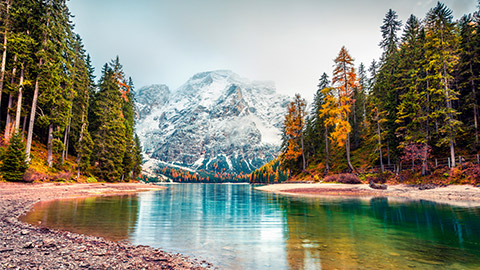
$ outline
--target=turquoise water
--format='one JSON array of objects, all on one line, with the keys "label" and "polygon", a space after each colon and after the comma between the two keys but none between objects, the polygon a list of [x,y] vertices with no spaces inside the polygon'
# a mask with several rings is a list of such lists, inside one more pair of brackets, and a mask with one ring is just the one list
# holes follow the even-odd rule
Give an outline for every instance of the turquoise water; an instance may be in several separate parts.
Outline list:
[{"label": "turquoise water", "polygon": [[114,240],[128,240],[135,244],[148,245],[206,260],[223,269],[445,269],[480,269],[480,208],[466,208],[424,201],[400,201],[384,198],[363,199],[355,198],[344,199],[331,197],[317,198],[305,198],[276,195],[253,190],[250,185],[179,184],[168,186],[167,190],[142,193],[129,196],[102,197],[72,200],[61,200],[37,204],[24,220],[35,224],[101,236]]}]

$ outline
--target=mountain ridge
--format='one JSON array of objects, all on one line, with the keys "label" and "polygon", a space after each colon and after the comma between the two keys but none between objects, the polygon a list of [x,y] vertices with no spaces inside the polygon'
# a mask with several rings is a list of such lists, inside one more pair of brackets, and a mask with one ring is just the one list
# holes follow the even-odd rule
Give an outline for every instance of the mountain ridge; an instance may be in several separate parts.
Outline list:
[{"label": "mountain ridge", "polygon": [[274,82],[250,81],[229,70],[218,70],[198,73],[194,75],[176,90],[172,91],[166,85],[156,84],[140,88],[136,93],[137,119],[136,129],[142,143],[147,168],[153,169],[160,164],[170,164],[192,170],[201,170],[224,173],[247,174],[267,163],[277,155],[281,144],[281,127],[289,98],[276,93]]}]

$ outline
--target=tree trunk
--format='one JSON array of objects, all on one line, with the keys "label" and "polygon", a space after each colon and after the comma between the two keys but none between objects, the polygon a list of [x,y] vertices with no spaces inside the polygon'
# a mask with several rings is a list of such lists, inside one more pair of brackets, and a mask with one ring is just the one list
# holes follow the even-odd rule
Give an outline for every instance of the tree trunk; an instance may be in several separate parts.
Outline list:
[{"label": "tree trunk", "polygon": [[[64,135],[64,139],[63,143],[64,145],[64,149],[62,152],[61,163],[62,165],[67,158],[68,152],[68,139],[70,131],[71,122],[71,118],[70,116],[68,123],[68,124],[65,130]],[[71,109],[70,107],[70,115],[71,113],[72,107]]]},{"label": "tree trunk", "polygon": [[[27,137],[26,150],[27,161],[30,161],[31,143],[32,145],[33,132],[36,113],[36,109],[38,97],[39,89],[39,80],[38,75],[35,84],[34,93],[33,97],[31,110]],[[42,62],[42,60],[39,61]]]},{"label": "tree trunk", "polygon": [[22,127],[22,140],[23,140],[26,127],[27,121],[27,116],[24,116],[24,119]]},{"label": "tree trunk", "polygon": [[367,127],[367,121],[366,106],[366,99],[364,95],[363,107],[364,119],[363,123],[364,121],[364,127],[366,133]]},{"label": "tree trunk", "polygon": [[10,5],[10,1],[6,1],[6,18],[4,24],[5,29],[4,34],[3,50],[2,57],[2,61],[0,71],[0,113],[1,111],[1,103],[3,90],[5,75],[6,64],[7,52],[7,43],[8,37],[7,39],[8,31],[8,16]]},{"label": "tree trunk", "polygon": [[[472,77],[471,79],[472,93],[473,93],[474,99],[473,107],[474,117],[475,137],[475,144],[477,147],[479,143],[478,124],[478,107],[477,96],[475,86],[475,81]],[[474,76],[471,61],[470,64],[470,72],[472,76]]]},{"label": "tree trunk", "polygon": [[304,147],[303,136],[303,132],[301,132],[301,139],[302,155],[302,160],[303,164],[302,162],[303,171],[305,171],[305,166],[306,160],[305,162]]},{"label": "tree trunk", "polygon": [[327,175],[329,171],[330,168],[329,163],[329,145],[328,132],[328,128],[325,128],[325,150],[326,156],[325,165],[326,163],[325,171],[325,175]]},{"label": "tree trunk", "polygon": [[53,165],[53,124],[49,124],[48,128],[48,132],[47,151],[47,159],[48,167],[50,167],[50,169]]},{"label": "tree trunk", "polygon": [[15,121],[15,131],[19,131],[20,127],[21,111],[22,106],[23,90],[24,74],[25,66],[24,68],[24,63],[22,63],[22,67],[20,81],[19,91],[17,99],[17,105]]},{"label": "tree trunk", "polygon": [[390,154],[389,142],[387,139],[387,164],[390,168],[391,163]]},{"label": "tree trunk", "polygon": [[378,109],[376,113],[377,119],[377,133],[378,137],[379,153],[380,162],[381,172],[384,173],[383,155],[382,151],[381,140],[381,132],[379,118],[379,116]]},{"label": "tree trunk", "polygon": [[427,173],[428,167],[428,156],[427,158],[428,152],[428,148],[426,143],[424,146],[424,153],[422,159],[422,174],[424,177]]},{"label": "tree trunk", "polygon": [[10,131],[12,128],[12,120],[11,111],[13,108],[13,97],[12,93],[10,93],[8,99],[7,114],[6,118],[5,131],[5,138],[7,141],[9,137],[10,139]]},{"label": "tree trunk", "polygon": [[447,75],[448,75],[446,64],[446,62],[443,56],[443,52],[445,51],[444,46],[443,28],[440,32],[441,36],[441,45],[442,53],[443,75],[443,79],[444,87],[446,102],[448,113],[447,112],[448,117],[449,135],[448,133],[450,144],[450,156],[452,160],[452,167],[456,167],[455,153],[454,138],[454,132],[452,124],[452,117],[451,111],[453,108],[450,98],[450,91],[449,91]]},{"label": "tree trunk", "polygon": [[[9,100],[8,105],[6,122],[5,129],[5,137],[6,141],[10,136],[11,122],[11,112],[10,114],[13,104],[13,96],[10,92],[9,96]],[[14,55],[14,62],[12,70],[11,83],[11,85],[14,85],[15,81],[16,69],[17,55]]]},{"label": "tree trunk", "polygon": [[353,166],[351,162],[350,155],[350,134],[347,134],[346,147],[346,151],[347,161],[349,169],[353,172],[356,172],[354,167]]},{"label": "tree trunk", "polygon": [[[82,146],[82,143],[84,139],[84,133],[86,129],[85,110],[86,109],[82,110],[82,124],[80,133],[79,138],[79,147],[81,150]],[[76,158],[77,166],[77,180],[80,176],[80,171],[81,173],[80,167],[81,157],[81,153],[79,152],[77,152],[77,160]]]}]

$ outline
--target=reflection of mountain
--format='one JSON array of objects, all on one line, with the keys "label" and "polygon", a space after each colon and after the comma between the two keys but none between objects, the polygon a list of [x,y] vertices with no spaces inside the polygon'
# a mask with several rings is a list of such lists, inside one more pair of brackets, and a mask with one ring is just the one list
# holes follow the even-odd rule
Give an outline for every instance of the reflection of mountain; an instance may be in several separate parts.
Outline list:
[{"label": "reflection of mountain", "polygon": [[455,209],[451,206],[425,202],[389,203],[385,197],[369,200],[353,199],[349,200],[329,199],[304,200],[296,199],[283,201],[288,225],[287,254],[289,264],[292,269],[311,269],[313,265],[318,269],[357,269],[361,268],[382,269],[389,269],[408,266],[423,269],[434,269],[440,265],[445,267],[452,266],[461,260],[464,266],[471,265],[473,269],[480,267],[480,209],[473,209],[474,213],[466,213],[468,218],[462,218],[463,209]]},{"label": "reflection of mountain", "polygon": [[205,259],[221,269],[286,269],[283,215],[275,203],[268,203],[247,185],[195,184],[182,184],[178,185],[169,185],[167,190],[154,193],[145,193],[139,194],[139,222],[132,237],[135,244],[148,245],[161,248],[171,252],[178,252],[198,258]]},{"label": "reflection of mountain", "polygon": [[137,219],[138,204],[136,195],[124,195],[126,196],[102,197],[95,197],[67,200],[60,200],[45,202],[39,202],[34,207],[22,220],[31,224],[36,225],[41,221],[41,226],[45,226],[54,229],[58,229],[96,236],[104,237],[108,239],[118,241],[127,239],[134,229]]}]

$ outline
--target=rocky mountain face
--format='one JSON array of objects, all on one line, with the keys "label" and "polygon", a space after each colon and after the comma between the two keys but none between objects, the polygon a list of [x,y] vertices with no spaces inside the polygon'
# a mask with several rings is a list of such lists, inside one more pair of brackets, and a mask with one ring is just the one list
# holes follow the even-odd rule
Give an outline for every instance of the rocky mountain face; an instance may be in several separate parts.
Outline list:
[{"label": "rocky mountain face", "polygon": [[214,71],[196,74],[177,90],[172,92],[166,85],[154,85],[142,88],[135,93],[138,115],[136,131],[141,140],[148,166],[157,166],[161,163],[175,167],[180,167],[191,170],[202,170],[233,173],[249,173],[273,159],[279,152],[281,141],[281,128],[288,101],[288,97],[277,94],[273,83],[252,81],[245,79],[230,71]]}]

